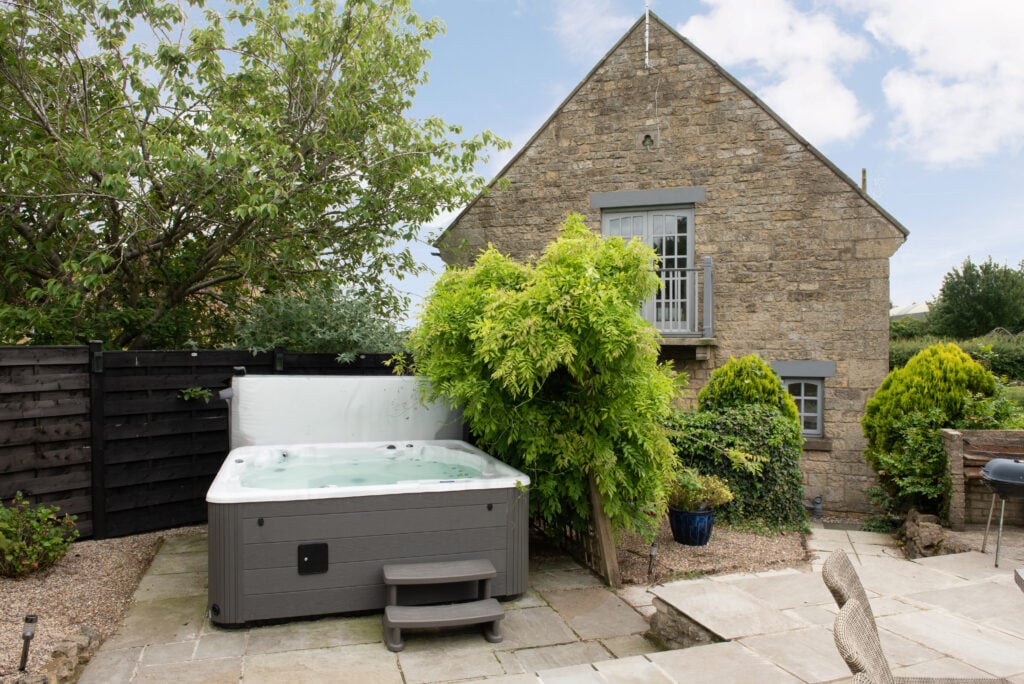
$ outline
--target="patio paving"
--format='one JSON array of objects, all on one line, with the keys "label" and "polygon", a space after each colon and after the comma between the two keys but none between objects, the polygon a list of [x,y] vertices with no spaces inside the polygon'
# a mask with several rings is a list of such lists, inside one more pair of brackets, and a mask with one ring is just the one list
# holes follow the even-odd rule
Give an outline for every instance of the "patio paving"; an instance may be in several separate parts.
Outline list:
[{"label": "patio paving", "polygon": [[[1024,684],[1024,593],[1014,584],[1013,570],[1024,565],[1024,529],[1006,530],[999,568],[993,568],[993,550],[907,562],[888,535],[818,528],[807,540],[815,558],[807,568],[682,580],[652,587],[629,586],[617,591],[606,589],[587,571],[565,557],[547,556],[531,560],[530,590],[518,599],[505,602],[504,641],[490,645],[475,628],[432,632],[408,631],[405,650],[393,654],[384,647],[379,614],[294,621],[275,625],[225,629],[212,625],[206,615],[205,537],[167,539],[137,591],[119,632],[107,640],[81,674],[80,684],[183,682],[339,682],[415,684],[481,681],[509,684],[599,683],[800,682],[849,681],[849,673],[832,642],[831,625],[837,610],[820,577],[820,564],[831,549],[842,548],[849,553],[867,589],[890,663],[898,676],[999,676]],[[721,642],[664,652],[644,637],[656,604],[686,614]]]}]

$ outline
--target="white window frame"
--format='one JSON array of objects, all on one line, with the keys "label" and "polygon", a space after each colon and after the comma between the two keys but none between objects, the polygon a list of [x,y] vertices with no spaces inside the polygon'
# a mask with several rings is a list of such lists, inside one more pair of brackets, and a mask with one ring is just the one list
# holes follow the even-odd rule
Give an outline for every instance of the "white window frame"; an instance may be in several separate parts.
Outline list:
[{"label": "white window frame", "polygon": [[[783,378],[783,382],[787,390],[796,403],[803,435],[811,437],[821,437],[825,434],[823,430],[824,414],[824,380],[820,378]],[[816,393],[812,398],[803,393],[806,386],[812,386],[816,388]],[[807,409],[807,405],[811,400],[816,404],[813,411]],[[793,385],[800,385],[800,394],[795,394],[792,388]],[[815,424],[809,428],[806,423],[808,418],[812,418]]]},{"label": "white window frame", "polygon": [[[659,292],[642,306],[642,316],[664,334],[697,334],[697,270],[694,266],[694,205],[679,206],[620,208],[602,210],[602,236],[621,236],[625,241],[635,237],[656,250],[661,258],[659,272],[663,285]],[[684,232],[670,232],[672,222],[677,226],[680,219],[685,222]],[[671,244],[672,254],[662,253]]]},{"label": "white window frame", "polygon": [[[794,383],[808,383],[817,385],[817,408],[815,412],[806,411],[805,401],[794,397],[799,413],[802,432],[805,437],[825,437],[825,401],[826,379],[836,376],[836,363],[832,361],[811,361],[773,361],[770,365],[781,378],[786,391],[790,393],[790,385]],[[817,429],[804,429],[804,419],[809,416],[816,416]]]}]

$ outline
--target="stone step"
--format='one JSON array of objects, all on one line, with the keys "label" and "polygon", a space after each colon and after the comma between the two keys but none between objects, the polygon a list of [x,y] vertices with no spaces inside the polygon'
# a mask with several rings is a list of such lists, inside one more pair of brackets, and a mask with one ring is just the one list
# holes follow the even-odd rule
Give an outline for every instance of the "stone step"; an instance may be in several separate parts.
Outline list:
[{"label": "stone step", "polygon": [[504,617],[504,612],[500,604],[493,597],[464,603],[420,606],[402,606],[390,605],[386,607],[383,620],[385,642],[388,649],[394,652],[399,652],[405,647],[400,633],[402,628],[430,628],[449,627],[488,623],[484,636],[490,643],[498,643],[502,641],[500,622]]},{"label": "stone step", "polygon": [[400,564],[388,564],[383,567],[384,584],[389,586],[406,585],[425,585],[464,582],[491,579],[496,576],[496,571],[492,563],[484,558],[455,561]]}]

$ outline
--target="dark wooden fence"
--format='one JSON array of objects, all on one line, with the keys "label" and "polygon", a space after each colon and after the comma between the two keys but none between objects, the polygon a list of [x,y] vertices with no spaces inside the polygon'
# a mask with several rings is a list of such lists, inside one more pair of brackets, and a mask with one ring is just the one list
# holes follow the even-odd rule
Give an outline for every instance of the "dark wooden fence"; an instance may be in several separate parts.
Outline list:
[{"label": "dark wooden fence", "polygon": [[[350,364],[338,365],[333,354],[308,354],[279,351],[264,353],[224,350],[180,351],[102,351],[98,343],[87,347],[0,347],[0,498],[7,501],[19,490],[34,502],[60,506],[61,511],[76,515],[81,535],[102,538],[206,522],[205,493],[228,450],[227,405],[217,394],[229,385],[236,368],[243,366],[248,374],[307,374],[324,375],[389,374],[384,355],[367,355]],[[208,390],[212,398],[184,398],[183,391],[192,388]]]}]

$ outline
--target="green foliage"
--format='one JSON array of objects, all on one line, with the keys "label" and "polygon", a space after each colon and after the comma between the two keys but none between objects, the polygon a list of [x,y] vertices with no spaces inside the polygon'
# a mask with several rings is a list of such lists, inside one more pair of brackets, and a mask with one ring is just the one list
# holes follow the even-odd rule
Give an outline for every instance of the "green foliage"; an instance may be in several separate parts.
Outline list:
[{"label": "green foliage", "polygon": [[22,495],[18,491],[8,507],[0,504],[0,577],[18,577],[50,567],[64,557],[70,544],[79,534],[74,524],[75,517],[67,515],[57,517],[58,508],[41,505],[31,505]]},{"label": "green foliage", "polygon": [[567,523],[581,530],[590,516],[588,478],[594,478],[605,510],[615,527],[653,535],[665,506],[666,488],[676,461],[663,424],[677,391],[677,379],[668,367],[658,364],[658,333],[640,317],[640,305],[659,288],[654,251],[639,242],[600,238],[586,227],[580,215],[569,215],[556,242],[549,245],[534,266],[518,264],[490,247],[469,269],[449,269],[438,281],[426,302],[423,314],[409,341],[416,371],[429,381],[425,386],[426,399],[443,399],[461,408],[472,432],[480,445],[531,476],[530,502],[534,515],[550,523]]},{"label": "green foliage", "polygon": [[939,432],[940,428],[985,429],[1011,428],[1021,424],[1020,412],[990,372],[952,343],[932,345],[916,355],[903,367],[890,372],[874,396],[868,400],[862,426],[869,445],[863,456],[878,475],[878,487],[872,494],[873,501],[889,514],[901,514],[913,507],[925,512],[943,515],[948,504],[950,487],[946,473],[946,459]]},{"label": "green foliage", "polygon": [[960,270],[955,268],[945,275],[938,299],[930,305],[928,320],[930,331],[935,335],[958,339],[967,339],[986,334],[999,327],[1015,332],[1021,331],[1024,326],[1024,265],[1015,269],[993,263],[991,258],[979,265],[973,264],[969,258],[964,261]]},{"label": "green foliage", "polygon": [[[994,334],[958,342],[960,348],[998,377],[1004,377],[1019,382],[1024,380],[1024,335]],[[890,370],[904,366],[915,354],[928,347],[944,341],[931,336],[908,340],[894,341],[890,343]]]},{"label": "green foliage", "polygon": [[933,408],[940,409],[945,420],[951,420],[960,415],[967,395],[975,392],[989,397],[995,392],[995,379],[991,374],[953,343],[934,345],[918,353],[903,367],[889,373],[873,397],[868,400],[862,423],[863,432],[868,441],[868,453],[889,451],[899,438],[894,424],[912,411],[927,412]]},{"label": "green foliage", "polygon": [[890,331],[889,336],[891,341],[902,340],[909,340],[918,339],[927,335],[929,329],[927,320],[916,318],[912,316],[904,316],[899,318],[890,319]]},{"label": "green foliage", "polygon": [[0,343],[71,344],[99,338],[114,348],[216,346],[231,340],[235,317],[257,293],[307,289],[312,282],[340,282],[375,300],[379,312],[401,304],[387,277],[417,270],[411,251],[394,247],[416,237],[438,212],[454,210],[473,198],[484,185],[473,169],[490,148],[506,146],[489,132],[470,137],[436,117],[415,120],[407,116],[416,88],[426,81],[427,42],[444,31],[439,20],[424,21],[412,11],[410,0],[274,0],[226,0],[203,12],[203,0],[141,0],[101,3],[90,0],[0,0],[0,97],[6,115],[0,118]]},{"label": "green foliage", "polygon": [[211,390],[209,389],[198,386],[190,386],[179,391],[178,396],[183,400],[188,401],[200,399],[205,403],[209,403],[213,395]]},{"label": "green foliage", "polygon": [[363,296],[342,294],[329,284],[302,292],[284,291],[261,296],[250,310],[237,324],[235,345],[257,351],[264,351],[279,347],[292,351],[328,353],[337,353],[339,362],[351,362],[360,353],[392,353],[402,350],[402,338],[392,320],[376,314],[374,302]]},{"label": "green foliage", "polygon": [[[782,415],[777,408],[763,404],[750,404],[716,411],[675,412],[670,420],[671,438],[681,463],[702,473],[717,475],[726,480],[735,498],[716,510],[716,518],[732,524],[779,530],[802,529],[806,524],[806,511],[803,504],[803,475],[800,468],[803,439],[798,423]],[[739,452],[754,455],[738,462],[734,455]]]},{"label": "green foliage", "polygon": [[792,397],[786,389],[777,373],[756,353],[737,359],[732,357],[721,367],[713,371],[707,383],[698,394],[698,405],[701,410],[712,411],[752,404],[763,404],[776,407],[788,418],[799,423],[798,410]]},{"label": "green foliage", "polygon": [[700,511],[718,507],[728,503],[733,500],[734,496],[725,480],[715,475],[704,475],[692,468],[681,466],[677,470],[675,479],[670,483],[668,498],[668,503],[671,507],[685,511]]}]

